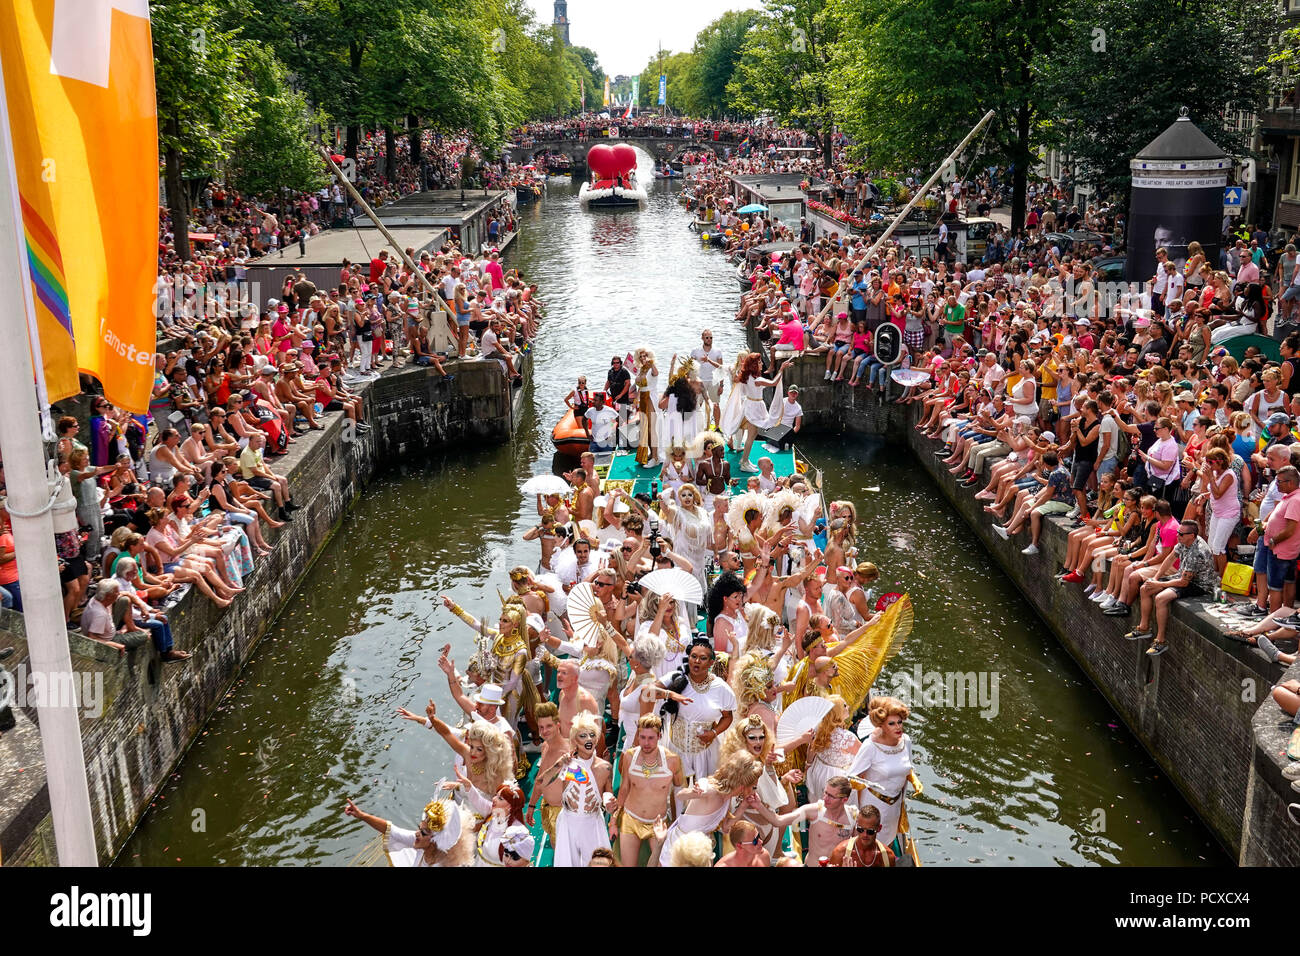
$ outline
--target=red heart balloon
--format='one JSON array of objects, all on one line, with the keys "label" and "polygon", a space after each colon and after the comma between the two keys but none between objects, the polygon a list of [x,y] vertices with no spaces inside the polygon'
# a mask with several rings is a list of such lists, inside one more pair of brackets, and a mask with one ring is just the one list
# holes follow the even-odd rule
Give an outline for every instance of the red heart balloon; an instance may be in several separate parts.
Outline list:
[{"label": "red heart balloon", "polygon": [[619,172],[615,160],[614,148],[606,144],[597,144],[589,149],[587,156],[588,167],[599,179],[611,179]]},{"label": "red heart balloon", "polygon": [[636,151],[631,145],[624,143],[618,143],[612,147],[617,173],[627,173],[635,170],[637,163]]}]

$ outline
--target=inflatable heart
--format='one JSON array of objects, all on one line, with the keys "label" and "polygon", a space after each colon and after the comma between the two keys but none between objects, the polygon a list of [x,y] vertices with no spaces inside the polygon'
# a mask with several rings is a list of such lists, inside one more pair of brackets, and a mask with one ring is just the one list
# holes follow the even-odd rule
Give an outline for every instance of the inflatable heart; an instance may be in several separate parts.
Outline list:
[{"label": "inflatable heart", "polygon": [[611,179],[620,171],[616,166],[614,148],[606,144],[598,144],[590,148],[587,155],[587,163],[590,170],[600,179]]},{"label": "inflatable heart", "polygon": [[612,147],[613,154],[617,173],[627,173],[635,170],[637,163],[636,151],[632,146],[625,143],[618,143]]}]

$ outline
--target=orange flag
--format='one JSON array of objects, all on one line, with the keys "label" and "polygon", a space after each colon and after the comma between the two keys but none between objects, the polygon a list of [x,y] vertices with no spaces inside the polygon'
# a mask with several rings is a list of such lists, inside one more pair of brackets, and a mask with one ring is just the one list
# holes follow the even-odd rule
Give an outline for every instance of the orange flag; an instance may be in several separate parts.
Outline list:
[{"label": "orange flag", "polygon": [[137,413],[146,413],[153,381],[156,332],[154,309],[158,240],[158,144],[148,0],[3,0],[0,4],[0,50],[11,145],[26,259],[48,397],[51,402],[79,393],[78,369],[98,377],[110,402]]}]

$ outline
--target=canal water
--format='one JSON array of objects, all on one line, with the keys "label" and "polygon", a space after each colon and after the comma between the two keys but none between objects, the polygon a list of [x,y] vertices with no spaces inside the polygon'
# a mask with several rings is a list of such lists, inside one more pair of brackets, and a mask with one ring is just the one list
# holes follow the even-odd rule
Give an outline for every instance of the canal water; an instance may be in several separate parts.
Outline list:
[{"label": "canal water", "polygon": [[[496,615],[509,566],[536,563],[539,550],[519,536],[537,521],[533,502],[520,499],[518,484],[551,466],[550,430],[579,371],[600,382],[612,356],[648,344],[662,363],[695,347],[706,324],[729,360],[744,343],[732,319],[738,292],[731,268],[717,250],[702,250],[676,197],[679,183],[653,182],[648,207],[638,212],[586,213],[576,203],[576,186],[556,179],[544,201],[522,210],[524,229],[508,262],[540,285],[549,313],[537,341],[528,413],[511,444],[487,448],[468,445],[426,461],[399,464],[373,483],[317,562],[122,853],[119,865],[347,865],[374,833],[342,813],[346,800],[409,827],[450,767],[450,752],[432,731],[392,716],[399,705],[419,712],[431,697],[448,719],[457,715],[436,657],[448,642],[462,671],[471,648],[470,631],[440,606],[439,595],[450,594],[476,616]],[[1224,865],[1230,861],[915,463],[895,449],[870,440],[834,437],[800,446],[824,471],[828,494],[855,500],[862,520],[861,554],[881,565],[886,588],[910,593],[916,609],[915,631],[879,679],[880,689],[903,692],[913,706],[908,726],[925,792],[909,802],[909,814],[925,865]]]}]

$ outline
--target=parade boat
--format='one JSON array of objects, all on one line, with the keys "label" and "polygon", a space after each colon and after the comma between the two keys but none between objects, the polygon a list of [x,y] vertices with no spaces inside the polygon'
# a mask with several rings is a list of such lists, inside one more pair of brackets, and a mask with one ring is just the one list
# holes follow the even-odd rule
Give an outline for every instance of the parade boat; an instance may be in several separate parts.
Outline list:
[{"label": "parade boat", "polygon": [[648,198],[647,192],[636,183],[636,151],[626,143],[619,143],[613,146],[598,143],[588,151],[587,163],[592,179],[582,184],[579,193],[579,202],[585,208],[640,208]]}]

